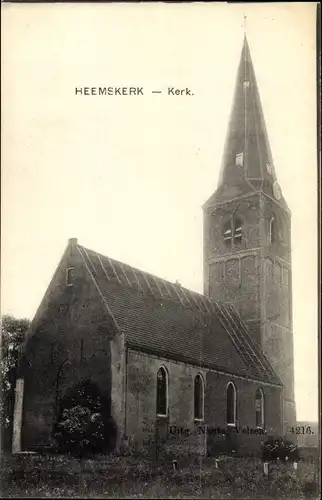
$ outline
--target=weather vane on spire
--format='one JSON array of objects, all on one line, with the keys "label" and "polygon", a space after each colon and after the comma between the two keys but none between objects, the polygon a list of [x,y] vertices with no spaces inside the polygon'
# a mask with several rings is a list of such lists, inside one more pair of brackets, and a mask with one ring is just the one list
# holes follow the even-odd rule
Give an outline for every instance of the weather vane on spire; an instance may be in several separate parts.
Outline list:
[{"label": "weather vane on spire", "polygon": [[244,33],[245,38],[246,36],[246,23],[247,17],[245,14],[243,15],[244,23],[243,21]]}]

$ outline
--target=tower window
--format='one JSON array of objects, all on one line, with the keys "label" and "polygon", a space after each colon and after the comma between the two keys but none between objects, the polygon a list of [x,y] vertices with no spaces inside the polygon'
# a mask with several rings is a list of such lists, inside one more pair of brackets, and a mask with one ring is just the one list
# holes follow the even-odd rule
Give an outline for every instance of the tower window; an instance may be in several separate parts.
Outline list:
[{"label": "tower window", "polygon": [[271,175],[272,175],[272,168],[269,162],[267,160],[266,165],[267,172]]},{"label": "tower window", "polygon": [[204,386],[202,377],[199,374],[195,377],[194,382],[194,416],[195,420],[203,420],[204,414]]},{"label": "tower window", "polygon": [[233,221],[234,237],[234,243],[239,244],[242,240],[242,232],[243,234],[242,222],[239,218],[235,218]]},{"label": "tower window", "polygon": [[244,153],[242,152],[237,154],[236,155],[236,166],[243,166],[244,160]]},{"label": "tower window", "polygon": [[231,425],[235,426],[236,424],[236,389],[235,385],[231,382],[229,382],[227,388],[227,395],[226,393],[227,401],[227,425]]},{"label": "tower window", "polygon": [[223,238],[227,245],[230,245],[232,238],[232,226],[231,221],[227,221],[224,226],[223,231]]},{"label": "tower window", "polygon": [[263,428],[264,426],[264,397],[263,392],[259,387],[256,391],[255,397],[255,401],[256,421],[256,427],[260,427]]},{"label": "tower window", "polygon": [[157,375],[157,394],[156,411],[158,416],[168,416],[168,375],[166,370],[163,366],[158,369]]},{"label": "tower window", "polygon": [[275,217],[272,217],[270,221],[269,230],[269,243],[273,244],[276,240],[276,221]]},{"label": "tower window", "polygon": [[223,231],[223,239],[226,245],[230,246],[233,239],[235,245],[237,245],[241,243],[243,238],[243,225],[242,220],[238,217],[233,217],[228,221],[224,224]]}]

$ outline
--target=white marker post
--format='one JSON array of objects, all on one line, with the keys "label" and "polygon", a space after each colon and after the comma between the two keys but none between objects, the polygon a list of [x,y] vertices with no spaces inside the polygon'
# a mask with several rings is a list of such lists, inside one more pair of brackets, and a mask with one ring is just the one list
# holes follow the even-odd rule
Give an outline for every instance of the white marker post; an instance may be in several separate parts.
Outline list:
[{"label": "white marker post", "polygon": [[13,420],[13,425],[12,448],[12,453],[17,453],[21,451],[21,434],[22,418],[23,406],[24,384],[24,378],[18,378],[16,382],[15,393],[14,413]]}]

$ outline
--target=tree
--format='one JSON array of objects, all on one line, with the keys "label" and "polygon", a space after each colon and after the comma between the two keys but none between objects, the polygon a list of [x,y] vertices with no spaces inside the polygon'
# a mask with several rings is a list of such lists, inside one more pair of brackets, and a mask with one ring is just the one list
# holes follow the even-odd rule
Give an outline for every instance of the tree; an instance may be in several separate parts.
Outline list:
[{"label": "tree", "polygon": [[29,319],[17,319],[10,315],[3,315],[1,319],[1,332],[0,355],[1,388],[0,409],[1,441],[2,448],[10,450],[11,446],[11,442],[15,394],[15,389],[19,356],[19,350],[24,338],[26,332],[30,325]]}]

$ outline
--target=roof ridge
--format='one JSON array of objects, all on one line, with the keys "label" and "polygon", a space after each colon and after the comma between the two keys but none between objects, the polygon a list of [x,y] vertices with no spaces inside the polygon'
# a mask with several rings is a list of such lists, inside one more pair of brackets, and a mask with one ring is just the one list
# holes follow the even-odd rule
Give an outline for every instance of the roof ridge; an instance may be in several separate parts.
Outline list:
[{"label": "roof ridge", "polygon": [[108,259],[122,266],[126,266],[138,272],[151,277],[165,283],[177,288],[182,289],[192,294],[199,295],[197,296],[208,298],[209,300],[209,297],[200,292],[195,291],[185,287],[182,285],[164,278],[156,275],[148,271],[146,271],[132,265],[109,256],[88,248],[82,245],[78,244],[78,246],[84,249],[85,251],[93,253],[96,255],[105,259]]},{"label": "roof ridge", "polygon": [[[203,299],[205,299],[209,302],[215,304],[219,304],[225,307],[228,305],[226,303],[213,299],[206,295],[201,292],[194,291],[180,284],[170,281],[166,279],[144,270],[138,268],[114,258],[108,256],[79,244],[77,245],[82,248],[87,252],[93,253],[101,258],[108,259],[122,266],[126,266],[133,269],[139,273],[143,273],[143,274],[166,283],[174,287],[178,290],[182,290],[189,293],[197,296]],[[187,305],[180,303],[185,307]]]}]

